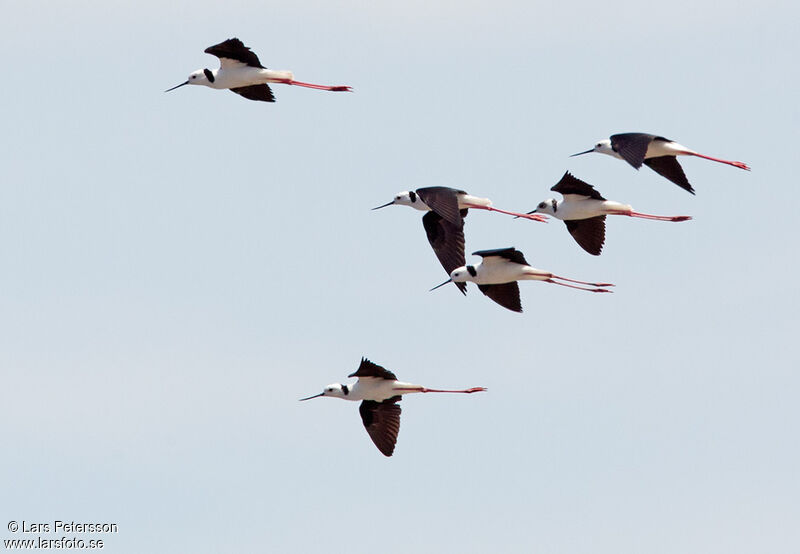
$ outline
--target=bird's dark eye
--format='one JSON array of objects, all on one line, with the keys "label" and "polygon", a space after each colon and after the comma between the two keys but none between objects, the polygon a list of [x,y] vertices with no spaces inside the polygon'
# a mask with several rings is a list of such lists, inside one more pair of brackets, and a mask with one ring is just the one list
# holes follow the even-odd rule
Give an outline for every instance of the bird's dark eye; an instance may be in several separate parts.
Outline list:
[{"label": "bird's dark eye", "polygon": [[543,202],[541,203],[540,203],[538,207],[540,208],[544,208],[545,207],[545,203]]}]

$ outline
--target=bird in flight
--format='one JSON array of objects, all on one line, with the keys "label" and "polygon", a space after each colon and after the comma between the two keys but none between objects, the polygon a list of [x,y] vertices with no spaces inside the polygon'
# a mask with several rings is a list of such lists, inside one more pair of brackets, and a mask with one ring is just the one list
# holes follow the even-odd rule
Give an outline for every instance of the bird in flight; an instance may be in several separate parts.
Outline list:
[{"label": "bird in flight", "polygon": [[266,69],[260,62],[257,55],[237,38],[232,38],[205,49],[206,53],[216,56],[220,61],[220,67],[214,70],[206,68],[194,71],[185,82],[169,89],[165,93],[186,85],[201,85],[216,89],[227,89],[250,100],[269,102],[276,102],[273,93],[268,83],[278,83],[330,91],[352,91],[350,86],[330,86],[296,81],[291,71]]},{"label": "bird in flight", "polygon": [[319,397],[332,397],[361,402],[359,410],[363,424],[374,444],[387,457],[393,454],[399,432],[401,408],[398,403],[404,395],[414,393],[472,393],[486,391],[485,387],[476,387],[459,390],[449,390],[433,389],[410,383],[398,381],[393,373],[363,357],[358,369],[347,377],[357,377],[357,382],[350,384],[333,383],[327,386],[321,393],[302,399],[304,401]]},{"label": "bird in flight", "polygon": [[643,164],[649,167],[659,174],[691,193],[695,193],[677,159],[679,155],[693,156],[729,165],[749,171],[750,167],[742,162],[725,160],[701,154],[664,137],[644,133],[632,132],[612,135],[609,139],[599,140],[592,149],[572,155],[572,157],[594,152],[602,153],[628,162],[632,167],[639,169]]}]

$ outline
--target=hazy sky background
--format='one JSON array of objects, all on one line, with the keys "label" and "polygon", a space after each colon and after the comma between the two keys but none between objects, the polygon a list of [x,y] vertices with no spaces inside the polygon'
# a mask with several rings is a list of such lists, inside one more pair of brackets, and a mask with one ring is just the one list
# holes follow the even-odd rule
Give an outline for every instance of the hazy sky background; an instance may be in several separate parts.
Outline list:
[{"label": "hazy sky background", "polygon": [[[797,201],[798,79],[797,4],[785,1],[571,2],[157,2],[4,2],[0,35],[5,56],[0,143],[0,476],[0,538],[30,538],[6,531],[7,521],[115,521],[120,533],[104,536],[107,552],[388,552],[796,553],[800,547],[800,494]],[[453,286],[427,292],[446,277],[426,241],[419,212],[399,206],[371,212],[399,191],[429,185],[457,186],[509,210],[532,210],[567,169],[611,198],[648,213],[695,216],[687,224],[608,218],[606,251],[598,259],[581,251],[558,220],[545,225],[473,210],[466,221],[467,252],[516,245],[534,266],[577,279],[615,282],[615,295],[595,295],[537,282],[521,283],[524,315],[505,311],[470,286],[466,299]],[[354,371],[363,354],[409,381],[437,388],[487,386],[481,395],[415,395],[404,398],[401,432],[394,458],[383,458],[362,428],[356,403],[331,399],[297,402]],[[267,104],[196,86],[163,94],[196,69],[217,64],[204,48],[237,35],[271,68],[293,70],[298,80],[354,86],[352,95],[274,85],[277,103]],[[628,130],[661,134],[705,154],[748,162],[752,173],[698,159],[681,159],[696,198],[655,174],[600,155],[567,158],[611,134]]]}]

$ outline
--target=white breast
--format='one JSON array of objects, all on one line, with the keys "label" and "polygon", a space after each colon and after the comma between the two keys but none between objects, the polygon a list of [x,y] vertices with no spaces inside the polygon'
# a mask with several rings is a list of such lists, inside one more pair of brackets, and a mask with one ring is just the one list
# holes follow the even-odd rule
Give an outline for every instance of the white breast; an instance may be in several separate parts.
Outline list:
[{"label": "white breast", "polygon": [[524,270],[525,266],[518,264],[509,262],[501,259],[497,261],[488,258],[476,267],[477,274],[473,280],[476,284],[499,284],[506,283],[518,280],[524,276]]}]

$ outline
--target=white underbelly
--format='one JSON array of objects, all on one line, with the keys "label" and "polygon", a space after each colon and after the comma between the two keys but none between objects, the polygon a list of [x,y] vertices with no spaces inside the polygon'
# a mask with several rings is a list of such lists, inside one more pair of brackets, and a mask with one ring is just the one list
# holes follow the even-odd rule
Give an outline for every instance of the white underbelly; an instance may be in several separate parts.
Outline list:
[{"label": "white underbelly", "polygon": [[512,263],[507,264],[503,263],[496,263],[498,264],[482,265],[478,273],[473,280],[476,284],[500,284],[507,283],[518,280],[524,277],[524,266]]},{"label": "white underbelly", "polygon": [[658,141],[654,140],[649,145],[644,158],[649,158],[665,156],[673,156],[683,154],[692,151],[687,148],[677,143],[670,141],[671,142]]},{"label": "white underbelly", "polygon": [[462,209],[467,208],[471,206],[476,206],[491,207],[492,203],[490,199],[486,198],[477,197],[467,194],[459,195],[458,199],[459,203],[459,208]]}]

